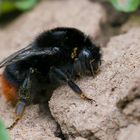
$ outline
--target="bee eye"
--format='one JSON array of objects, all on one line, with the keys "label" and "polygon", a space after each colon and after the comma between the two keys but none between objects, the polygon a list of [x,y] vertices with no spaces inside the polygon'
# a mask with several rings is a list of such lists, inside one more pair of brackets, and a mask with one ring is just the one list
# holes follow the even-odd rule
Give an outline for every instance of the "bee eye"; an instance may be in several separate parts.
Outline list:
[{"label": "bee eye", "polygon": [[85,49],[79,54],[79,58],[86,57],[84,58],[89,58],[89,60],[92,56],[91,52],[89,50]]},{"label": "bee eye", "polygon": [[54,47],[53,49],[54,51],[58,51],[61,50],[57,47]]},{"label": "bee eye", "polygon": [[83,53],[84,56],[88,57],[92,54],[87,50],[84,50]]}]

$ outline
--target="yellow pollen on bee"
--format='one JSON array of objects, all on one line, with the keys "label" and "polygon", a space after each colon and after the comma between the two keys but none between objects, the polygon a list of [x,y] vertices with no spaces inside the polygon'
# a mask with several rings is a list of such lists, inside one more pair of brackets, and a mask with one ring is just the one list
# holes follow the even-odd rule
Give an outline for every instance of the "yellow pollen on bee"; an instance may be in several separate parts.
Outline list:
[{"label": "yellow pollen on bee", "polygon": [[77,56],[77,52],[78,48],[76,48],[78,47],[74,48],[71,54],[71,58],[73,59]]}]

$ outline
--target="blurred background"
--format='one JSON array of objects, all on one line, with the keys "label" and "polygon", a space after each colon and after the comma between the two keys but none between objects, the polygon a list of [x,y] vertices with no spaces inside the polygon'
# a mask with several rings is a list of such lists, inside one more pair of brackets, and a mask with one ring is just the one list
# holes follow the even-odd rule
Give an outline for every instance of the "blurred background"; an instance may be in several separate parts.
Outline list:
[{"label": "blurred background", "polygon": [[[121,26],[125,24],[130,18],[134,18],[131,20],[139,19],[139,10],[140,0],[0,0],[0,44],[1,58],[3,58],[18,48],[26,46],[36,36],[41,32],[49,29],[54,27],[63,26],[72,26],[78,28],[82,30],[87,34],[91,35],[96,42],[102,46],[105,46],[110,37],[114,35],[119,34]],[[127,29],[123,29],[124,33]],[[137,24],[137,22],[133,24]],[[8,53],[7,49],[8,47]]]}]

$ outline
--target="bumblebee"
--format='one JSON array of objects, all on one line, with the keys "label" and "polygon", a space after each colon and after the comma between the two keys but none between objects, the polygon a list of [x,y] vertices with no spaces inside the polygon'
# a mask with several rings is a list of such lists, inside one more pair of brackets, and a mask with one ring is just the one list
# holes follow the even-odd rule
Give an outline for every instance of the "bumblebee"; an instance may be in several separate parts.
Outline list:
[{"label": "bumblebee", "polygon": [[[83,99],[91,101],[91,99],[86,96],[79,87],[74,81],[78,77],[87,74],[94,75],[97,71],[101,63],[101,58],[100,47],[98,47],[93,43],[89,37],[79,30],[74,28],[66,27],[59,27],[44,32],[37,36],[33,42],[26,47],[14,53],[2,61],[0,63],[0,68],[5,67],[5,68],[1,76],[1,82],[2,86],[3,94],[6,97],[7,101],[15,105],[16,107],[15,113],[16,115],[16,119],[14,123],[9,127],[12,128],[22,116],[26,106],[32,103],[38,103],[41,97],[45,99],[49,96],[49,92],[52,91],[62,84],[67,84],[72,90],[83,98]],[[48,94],[44,95],[46,91]]]}]

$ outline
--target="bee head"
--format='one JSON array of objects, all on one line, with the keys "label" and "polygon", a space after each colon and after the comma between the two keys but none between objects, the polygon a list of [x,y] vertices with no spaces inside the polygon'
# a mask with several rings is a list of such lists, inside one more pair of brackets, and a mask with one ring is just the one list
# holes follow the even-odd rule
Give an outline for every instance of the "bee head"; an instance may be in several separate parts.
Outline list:
[{"label": "bee head", "polygon": [[97,74],[98,69],[101,64],[101,57],[100,48],[95,46],[94,44],[93,46],[87,47],[85,48],[79,53],[78,58],[75,63],[74,66],[75,71],[77,71],[79,73],[83,74],[87,73],[91,73],[93,76],[96,72]]}]

